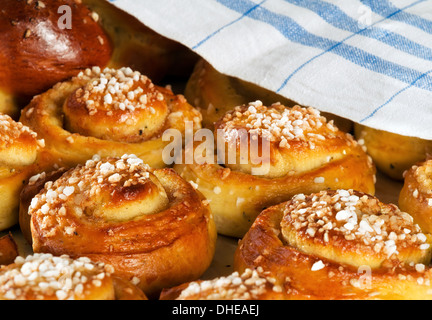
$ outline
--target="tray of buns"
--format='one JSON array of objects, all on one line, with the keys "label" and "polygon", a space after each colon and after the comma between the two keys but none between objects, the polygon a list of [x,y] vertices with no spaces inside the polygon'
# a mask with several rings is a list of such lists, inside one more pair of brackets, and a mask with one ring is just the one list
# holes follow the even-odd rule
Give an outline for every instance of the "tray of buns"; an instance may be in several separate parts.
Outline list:
[{"label": "tray of buns", "polygon": [[337,115],[320,111],[312,106],[303,106],[278,94],[241,79],[220,73],[207,61],[179,43],[161,36],[131,16],[103,0],[29,1],[4,0],[0,14],[0,156],[0,300],[92,300],[305,300],[366,299],[431,299],[432,295],[430,260],[432,255],[431,219],[432,213],[431,163],[428,158],[431,141],[370,128]]}]

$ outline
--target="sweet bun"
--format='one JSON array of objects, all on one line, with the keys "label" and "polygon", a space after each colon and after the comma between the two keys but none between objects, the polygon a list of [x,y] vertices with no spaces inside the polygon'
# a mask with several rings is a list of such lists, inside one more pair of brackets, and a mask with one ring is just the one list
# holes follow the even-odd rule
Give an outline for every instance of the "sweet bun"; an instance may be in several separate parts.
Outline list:
[{"label": "sweet bun", "polygon": [[253,269],[260,267],[280,281],[288,281],[291,287],[306,296],[316,299],[332,300],[337,299],[432,299],[431,285],[432,271],[429,266],[431,255],[431,235],[422,231],[409,214],[401,211],[397,206],[380,202],[376,197],[356,191],[341,189],[321,192],[309,195],[299,194],[293,197],[290,201],[276,205],[265,210],[259,215],[254,224],[239,244],[234,257],[234,269],[240,273],[247,268]]},{"label": "sweet bun", "polygon": [[34,174],[38,169],[36,164],[39,158],[40,153],[44,146],[44,142],[38,138],[36,133],[21,123],[15,121],[9,116],[4,114],[0,114],[0,230],[4,230],[10,228],[18,222],[19,195],[28,178]]},{"label": "sweet bun", "polygon": [[55,180],[46,182],[42,190],[33,198],[27,211],[30,216],[30,227],[33,251],[39,253],[44,252],[51,253],[56,256],[66,254],[74,258],[85,256],[96,262],[103,262],[114,267],[116,275],[133,282],[151,298],[163,288],[194,280],[201,276],[211,263],[215,251],[216,232],[212,216],[208,206],[201,195],[171,169],[152,169],[135,156],[125,155],[120,158],[96,158],[67,171]]},{"label": "sweet bun", "polygon": [[358,124],[354,124],[354,133],[357,140],[364,142],[368,153],[372,158],[377,167],[377,169],[393,179],[398,180],[403,180],[403,173],[416,163],[425,160],[432,151],[432,141],[422,139],[415,137],[404,136],[397,134],[372,128]]},{"label": "sweet bun", "polygon": [[267,107],[258,101],[237,107],[216,122],[213,137],[215,141],[211,142],[216,155],[200,155],[207,152],[197,140],[185,146],[185,156],[194,155],[191,161],[186,157],[174,165],[174,169],[186,180],[192,183],[209,201],[220,234],[236,237],[242,237],[251,225],[258,214],[265,208],[286,200],[298,193],[310,193],[327,189],[352,188],[373,194],[375,190],[375,167],[361,146],[348,134],[339,130],[331,121],[327,121],[316,109],[297,106],[288,108],[278,103]]},{"label": "sweet bun", "polygon": [[162,135],[166,129],[175,129],[184,135],[187,120],[192,123],[195,130],[201,127],[201,114],[187,102],[182,95],[176,95],[168,88],[157,86],[146,76],[129,68],[112,69],[95,67],[86,70],[70,80],[56,84],[52,89],[35,97],[27,107],[22,110],[20,121],[32,128],[46,143],[45,153],[51,160],[51,164],[63,167],[71,167],[83,163],[97,153],[102,157],[113,156],[120,157],[124,154],[135,154],[151,166],[157,168],[166,166],[163,157],[163,149],[169,142],[164,140]]},{"label": "sweet bun", "polygon": [[32,97],[46,91],[56,84],[77,75],[80,71],[94,66],[115,68],[130,67],[147,75],[158,82],[170,74],[183,75],[191,70],[196,60],[195,54],[185,47],[176,42],[161,36],[141,23],[135,18],[105,0],[29,0],[3,0],[0,16],[0,112],[19,118],[19,110],[29,103]]},{"label": "sweet bun", "polygon": [[187,283],[176,287],[163,290],[160,296],[160,300],[287,300],[294,296],[290,290],[278,284],[275,278],[263,274],[261,267],[255,270],[247,269],[240,274],[236,271],[227,276],[223,276],[208,280],[200,280]]},{"label": "sweet bun", "polygon": [[[246,104],[252,101],[260,100],[265,105],[270,105],[276,103],[280,103],[288,107],[292,107],[299,104],[276,93],[251,83],[238,78],[225,75],[219,72],[209,63],[201,58],[196,64],[193,71],[186,85],[184,93],[187,100],[201,111],[203,115],[203,127],[213,129],[213,125],[217,121],[227,112],[240,105]],[[339,129],[345,132],[350,132],[353,124],[352,121],[343,118],[332,114],[323,112],[322,115],[328,119],[333,121]]]},{"label": "sweet bun", "polygon": [[14,263],[0,268],[0,300],[128,300],[132,299],[139,300],[147,300],[146,296],[136,287],[123,279],[114,276],[112,267],[103,263],[95,263],[85,257],[73,259],[65,255],[57,257],[50,254],[32,254],[24,258],[20,256],[15,259]]},{"label": "sweet bun", "polygon": [[[18,114],[19,108],[25,105],[33,96],[51,88],[54,84],[77,74],[79,70],[94,66],[105,66],[110,61],[113,49],[111,40],[99,24],[92,18],[91,11],[79,1],[72,0],[58,1],[25,1],[3,0],[0,16],[0,111],[14,116]],[[71,29],[63,28],[62,14],[58,13],[61,6],[66,6],[69,11]]]},{"label": "sweet bun", "polygon": [[428,160],[417,163],[405,172],[403,186],[400,192],[398,202],[400,208],[413,216],[414,220],[425,232],[432,233],[432,160]]}]

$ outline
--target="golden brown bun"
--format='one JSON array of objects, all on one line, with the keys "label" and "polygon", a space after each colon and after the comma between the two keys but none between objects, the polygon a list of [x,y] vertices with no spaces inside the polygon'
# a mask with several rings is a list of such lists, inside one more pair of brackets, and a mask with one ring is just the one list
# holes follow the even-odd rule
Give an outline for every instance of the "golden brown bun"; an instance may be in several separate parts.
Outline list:
[{"label": "golden brown bun", "polygon": [[65,255],[57,257],[47,253],[30,255],[26,257],[17,257],[14,263],[0,268],[0,300],[121,300],[128,299],[147,300],[146,296],[138,288],[122,279],[113,275],[113,267],[102,263],[95,263],[85,257],[73,259]]},{"label": "golden brown bun", "polygon": [[49,89],[57,83],[77,75],[80,71],[94,66],[115,68],[130,67],[147,75],[158,82],[170,75],[183,76],[189,75],[197,59],[197,55],[182,45],[158,34],[144,25],[135,18],[105,0],[73,0],[27,1],[3,0],[0,16],[0,111],[18,118],[20,109],[29,103],[32,97]]},{"label": "golden brown bun", "polygon": [[432,179],[431,181],[432,173],[432,161],[431,159],[418,163],[405,172],[404,177],[404,183],[399,196],[399,207],[413,216],[414,220],[425,232],[432,233]]},{"label": "golden brown bun", "polygon": [[297,195],[289,201],[269,208],[261,213],[247,234],[239,243],[234,260],[234,269],[239,272],[248,268],[254,269],[260,267],[280,281],[287,281],[291,287],[305,296],[309,296],[314,299],[432,299],[431,281],[432,271],[429,266],[431,255],[431,234],[424,234],[409,214],[400,211],[395,205],[383,203],[373,196],[351,190],[332,190],[306,196],[302,194]]},{"label": "golden brown bun", "polygon": [[21,123],[15,121],[9,116],[4,114],[0,114],[0,230],[4,230],[14,225],[18,222],[18,215],[19,197],[21,190],[29,177],[35,173],[38,169],[36,164],[43,146],[43,141],[38,139],[37,134]]},{"label": "golden brown bun", "polygon": [[[194,161],[183,158],[182,164],[177,162],[174,168],[184,179],[192,183],[209,200],[219,233],[236,237],[242,237],[251,225],[258,214],[265,208],[289,199],[297,193],[311,193],[327,189],[352,188],[373,194],[375,190],[375,167],[360,145],[351,136],[335,127],[332,121],[328,122],[314,109],[297,106],[290,108],[277,104],[267,107],[258,102],[234,108],[215,124],[215,150],[220,159],[221,150],[227,150],[222,160],[213,158],[197,160],[201,154],[201,143],[195,142],[192,149],[191,145],[186,145],[185,155],[194,155]],[[253,140],[264,145],[267,141],[269,146],[268,152],[261,150],[261,161],[253,156]],[[246,132],[246,154],[242,150],[242,137],[237,137],[238,132]],[[236,159],[230,159],[230,155],[234,154]]]},{"label": "golden brown bun", "polygon": [[[185,96],[187,100],[201,111],[203,115],[203,127],[213,129],[214,122],[218,121],[224,114],[237,106],[258,100],[262,101],[264,105],[270,105],[278,102],[288,107],[294,107],[297,103],[266,89],[240,79],[222,74],[212,67],[209,63],[201,58],[196,64],[192,74],[187,82],[185,90]],[[327,119],[333,120],[339,129],[345,132],[349,132],[352,128],[352,121],[334,115],[329,113],[322,113]]]},{"label": "golden brown bun", "polygon": [[171,90],[154,85],[149,78],[129,68],[113,69],[104,69],[95,68],[86,70],[70,80],[56,85],[51,89],[35,98],[22,112],[20,120],[37,132],[39,137],[45,139],[47,159],[43,162],[64,167],[70,167],[83,163],[97,153],[102,157],[113,156],[120,157],[124,154],[135,154],[151,166],[156,168],[165,167],[162,155],[163,148],[170,142],[163,140],[162,135],[166,129],[175,129],[184,134],[186,121],[193,123],[195,129],[200,128],[201,114],[188,103],[182,95],[175,95]]},{"label": "golden brown bun", "polygon": [[290,299],[293,295],[287,288],[278,284],[276,279],[259,272],[260,268],[256,270],[247,269],[242,273],[235,272],[227,276],[223,276],[210,280],[200,280],[186,283],[176,287],[163,290],[160,296],[160,300],[286,300]]},{"label": "golden brown bun", "polygon": [[215,251],[216,232],[211,212],[200,194],[171,169],[152,169],[135,156],[126,155],[121,158],[94,159],[67,171],[57,181],[45,183],[44,188],[32,199],[28,212],[31,217],[32,245],[34,252],[47,252],[57,255],[66,254],[72,257],[86,256],[95,261],[107,263],[115,267],[115,274],[132,281],[148,295],[152,297],[163,288],[194,280],[201,276],[211,263]]},{"label": "golden brown bun", "polygon": [[[108,36],[99,24],[92,18],[90,10],[79,1],[71,0],[60,1],[56,0],[46,1],[25,1],[3,0],[0,16],[0,112],[16,116],[20,107],[24,106],[33,96],[51,88],[54,84],[77,74],[79,70],[94,66],[105,66],[111,58],[112,50],[112,43]],[[71,29],[62,29],[61,16],[63,15],[57,12],[62,4],[70,8]]]},{"label": "golden brown bun", "polygon": [[355,124],[355,136],[358,141],[362,140],[367,149],[368,154],[372,157],[378,169],[390,177],[397,180],[403,180],[403,172],[408,169],[416,163],[425,160],[432,150],[432,141],[425,140],[415,137],[404,136],[364,126],[359,124]]},{"label": "golden brown bun", "polygon": [[129,67],[146,75],[158,84],[166,77],[175,76],[186,77],[192,72],[193,67],[197,60],[197,55],[187,48],[179,43],[164,37],[149,28],[129,14],[119,9],[105,0],[83,0],[83,3],[87,5],[92,11],[97,14],[96,18],[110,38],[113,43],[113,52],[107,67],[114,68]]}]

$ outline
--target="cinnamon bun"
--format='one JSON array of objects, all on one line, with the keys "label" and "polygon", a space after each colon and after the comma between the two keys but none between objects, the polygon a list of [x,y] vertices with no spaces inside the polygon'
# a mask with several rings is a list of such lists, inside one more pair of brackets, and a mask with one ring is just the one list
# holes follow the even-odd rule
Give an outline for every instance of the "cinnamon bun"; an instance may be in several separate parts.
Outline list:
[{"label": "cinnamon bun", "polygon": [[97,157],[69,170],[54,181],[45,183],[44,187],[32,200],[28,210],[33,248],[34,252],[47,252],[57,256],[66,254],[74,258],[85,256],[96,262],[103,262],[113,266],[117,275],[133,282],[151,298],[163,288],[194,280],[201,276],[209,266],[213,258],[216,239],[216,231],[209,207],[201,195],[170,168],[152,169],[140,159],[132,155],[125,155],[120,158],[106,158],[101,160]]},{"label": "cinnamon bun", "polygon": [[156,168],[165,167],[162,155],[163,149],[169,143],[163,140],[162,133],[168,129],[174,129],[184,134],[186,121],[192,123],[195,130],[201,127],[201,114],[188,103],[182,95],[176,95],[167,88],[155,86],[149,78],[129,68],[99,70],[101,69],[96,67],[86,70],[70,80],[56,85],[51,89],[35,98],[22,112],[20,120],[34,130],[46,143],[46,153],[51,159],[52,163],[62,167],[71,167],[83,163],[95,154],[105,157],[111,156],[120,157],[124,154],[135,154],[151,166]]},{"label": "cinnamon bun", "polygon": [[358,191],[339,189],[307,195],[299,194],[287,202],[276,205],[265,210],[259,215],[254,224],[239,244],[235,254],[234,267],[236,271],[241,272],[247,268],[261,268],[281,281],[287,281],[292,288],[315,299],[432,299],[431,281],[432,272],[429,266],[431,255],[431,235],[423,232],[410,215],[402,211],[395,205],[382,203],[375,197]]},{"label": "cinnamon bun", "polygon": [[430,234],[432,231],[432,160],[428,160],[417,163],[404,173],[404,179],[403,186],[400,192],[398,202],[400,208],[413,216],[415,222],[424,230]]},{"label": "cinnamon bun", "polygon": [[112,267],[103,263],[95,263],[85,257],[73,259],[65,255],[57,256],[46,254],[35,254],[24,257],[18,256],[12,264],[0,268],[0,300],[127,300],[131,299],[142,300],[148,299],[138,288],[122,279],[114,276]]},{"label": "cinnamon bun", "polygon": [[215,141],[210,143],[213,148],[205,148],[209,142],[200,143],[198,138],[186,146],[183,159],[175,164],[174,169],[186,180],[192,183],[209,200],[219,233],[230,236],[242,237],[262,209],[281,202],[300,192],[311,193],[326,189],[352,188],[373,194],[375,190],[375,167],[361,146],[350,135],[339,130],[331,121],[327,121],[316,109],[297,106],[290,108],[277,104],[267,107],[259,101],[237,107],[216,122],[213,137]]}]

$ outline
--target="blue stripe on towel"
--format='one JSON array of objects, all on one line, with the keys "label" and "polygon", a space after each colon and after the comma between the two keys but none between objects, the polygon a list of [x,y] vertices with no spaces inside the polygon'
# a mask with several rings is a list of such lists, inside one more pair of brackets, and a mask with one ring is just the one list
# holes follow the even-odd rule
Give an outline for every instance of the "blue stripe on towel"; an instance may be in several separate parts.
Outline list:
[{"label": "blue stripe on towel", "polygon": [[378,107],[374,109],[371,113],[359,121],[361,123],[363,123],[367,120],[371,118],[381,109],[387,105],[399,95],[406,91],[413,86],[415,82],[423,78],[427,75],[431,73],[432,73],[432,70],[427,71],[429,72],[424,73],[418,78],[414,80],[414,82],[400,90],[394,94],[384,103]]},{"label": "blue stripe on towel", "polygon": [[[402,12],[396,16],[392,16],[391,19],[394,20],[405,23],[422,30],[428,33],[432,34],[432,22],[417,15],[405,12]],[[363,4],[367,6],[374,12],[382,16],[388,16],[392,12],[399,9],[390,2],[391,1],[385,0],[360,0]]]},{"label": "blue stripe on towel", "polygon": [[[328,52],[331,52],[357,65],[372,71],[377,72],[422,89],[432,91],[432,78],[429,76],[421,77],[423,73],[378,57],[361,49],[333,40],[315,35],[309,32],[289,17],[269,11],[261,6],[250,12],[248,17],[271,25],[289,40],[303,45],[320,49],[325,51],[321,55]],[[250,8],[253,2],[246,0],[216,0],[220,3],[232,10],[239,12],[243,12]],[[286,80],[278,91],[280,91],[287,82]],[[393,14],[396,14],[404,9],[399,9]]]},{"label": "blue stripe on towel", "polygon": [[[296,5],[308,9],[314,12],[327,22],[337,28],[377,40],[388,45],[412,55],[427,60],[432,61],[432,48],[417,43],[401,35],[386,29],[374,27],[375,23],[367,27],[364,27],[359,24],[359,21],[349,16],[337,6],[333,4],[319,0],[310,0],[306,1],[302,0],[283,0]],[[390,17],[394,13],[400,11],[396,7],[393,11],[389,13]]]},{"label": "blue stripe on towel", "polygon": [[241,20],[247,16],[254,10],[264,3],[264,2],[268,0],[264,0],[257,4],[251,3],[250,7],[248,8],[242,8],[239,10],[245,10],[243,14],[238,18],[227,24],[221,27],[209,35],[192,47],[193,50],[197,49],[200,46],[214,36],[224,29],[228,27]]}]

